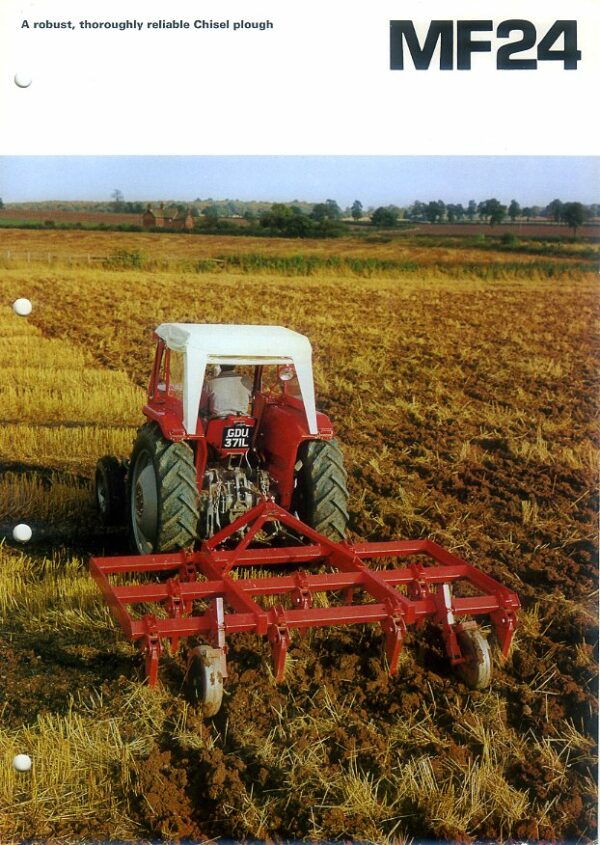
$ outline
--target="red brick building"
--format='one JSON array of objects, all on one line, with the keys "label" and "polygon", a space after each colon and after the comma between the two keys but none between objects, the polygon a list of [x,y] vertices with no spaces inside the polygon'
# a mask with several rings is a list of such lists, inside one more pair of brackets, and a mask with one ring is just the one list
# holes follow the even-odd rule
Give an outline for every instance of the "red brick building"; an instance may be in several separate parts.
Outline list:
[{"label": "red brick building", "polygon": [[191,208],[188,208],[186,212],[182,212],[175,209],[171,210],[165,209],[164,203],[160,202],[158,209],[153,209],[150,203],[143,215],[142,220],[143,225],[145,229],[156,228],[161,228],[173,230],[191,230],[194,226],[194,221]]}]

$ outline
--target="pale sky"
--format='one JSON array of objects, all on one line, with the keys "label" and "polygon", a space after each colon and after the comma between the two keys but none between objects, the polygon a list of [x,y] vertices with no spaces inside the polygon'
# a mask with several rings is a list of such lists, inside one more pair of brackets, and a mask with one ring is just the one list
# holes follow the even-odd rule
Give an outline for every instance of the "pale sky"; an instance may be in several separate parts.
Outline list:
[{"label": "pale sky", "polygon": [[0,196],[5,203],[41,200],[108,200],[115,189],[119,189],[128,201],[165,199],[190,201],[196,198],[317,202],[334,198],[343,208],[358,198],[365,207],[392,204],[407,206],[415,200],[428,201],[433,199],[466,204],[471,198],[480,201],[494,197],[505,203],[514,198],[522,205],[545,205],[556,198],[588,204],[600,202],[600,157],[550,156],[238,156],[0,156]]}]

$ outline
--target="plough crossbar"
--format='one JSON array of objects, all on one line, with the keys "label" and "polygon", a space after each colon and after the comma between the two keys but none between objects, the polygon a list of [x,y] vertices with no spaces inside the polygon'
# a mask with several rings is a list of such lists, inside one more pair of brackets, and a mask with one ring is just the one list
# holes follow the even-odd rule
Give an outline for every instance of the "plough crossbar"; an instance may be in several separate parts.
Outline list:
[{"label": "plough crossbar", "polygon": [[[193,551],[111,558],[91,558],[90,571],[128,639],[139,642],[145,652],[150,685],[156,683],[162,640],[169,640],[174,651],[182,637],[200,637],[217,646],[231,633],[253,632],[270,638],[278,681],[282,678],[290,631],[320,627],[375,623],[382,625],[390,672],[395,673],[407,626],[430,619],[440,625],[452,663],[462,662],[455,631],[461,628],[455,617],[489,616],[505,656],[508,652],[516,624],[519,597],[492,578],[430,540],[350,544],[337,543],[317,533],[270,500],[265,500]],[[281,523],[298,536],[299,546],[248,548],[266,523]],[[285,565],[303,568],[291,574],[244,577],[244,570]],[[153,576],[153,580],[132,584],[112,583],[111,578],[142,574]],[[415,558],[408,566],[372,569],[365,562],[374,561],[384,565],[406,558]],[[314,596],[335,593],[333,606],[314,607]],[[155,605],[162,608],[163,617],[147,612],[140,616],[139,605]],[[256,600],[267,596],[287,598],[287,602],[264,606]],[[225,609],[217,632],[214,607],[221,600]],[[331,571],[307,572],[309,566]],[[463,595],[453,595],[452,587],[459,587]]]}]

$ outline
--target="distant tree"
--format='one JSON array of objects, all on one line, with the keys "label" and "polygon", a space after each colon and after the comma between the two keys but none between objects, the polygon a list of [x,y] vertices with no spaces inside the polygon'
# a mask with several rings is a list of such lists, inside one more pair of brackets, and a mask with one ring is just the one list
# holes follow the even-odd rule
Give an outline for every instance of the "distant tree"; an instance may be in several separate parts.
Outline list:
[{"label": "distant tree", "polygon": [[524,207],[521,212],[522,214],[527,220],[529,222],[534,215],[533,214],[533,208],[531,207]]},{"label": "distant tree", "polygon": [[319,203],[314,205],[310,215],[312,219],[321,222],[328,220],[339,220],[341,217],[341,210],[335,200],[328,199],[325,203]]},{"label": "distant tree", "polygon": [[213,202],[212,205],[218,217],[226,217],[230,216],[230,208],[229,204],[226,200],[225,202]]},{"label": "distant tree", "polygon": [[341,210],[338,204],[335,200],[331,199],[327,199],[325,204],[326,204],[328,211],[328,218],[332,220],[336,220],[341,218],[342,214]]},{"label": "distant tree", "polygon": [[244,219],[248,222],[252,223],[256,221],[256,214],[253,209],[246,209],[243,214],[243,219]]},{"label": "distant tree", "polygon": [[449,223],[453,223],[459,221],[463,219],[465,215],[465,210],[462,204],[456,204],[450,203],[446,205],[446,215]]},{"label": "distant tree", "polygon": [[496,198],[492,198],[478,204],[478,213],[483,219],[488,221],[491,226],[501,223],[504,218],[507,210],[506,206],[501,204]]},{"label": "distant tree", "polygon": [[470,200],[466,211],[466,215],[471,223],[473,221],[477,213],[477,204],[475,200]]},{"label": "distant tree", "polygon": [[549,203],[546,207],[545,211],[547,216],[554,220],[556,223],[560,222],[562,218],[562,213],[563,205],[562,200],[556,199]]},{"label": "distant tree", "polygon": [[426,212],[427,206],[423,201],[416,200],[408,210],[408,216],[410,220],[417,221],[422,221],[426,219]]},{"label": "distant tree", "polygon": [[505,216],[507,211],[507,207],[496,200],[490,201],[490,205],[489,222],[491,226],[501,223]]},{"label": "distant tree", "polygon": [[311,218],[316,221],[321,222],[329,217],[329,211],[327,205],[324,203],[319,203],[314,205],[310,214]]},{"label": "distant tree", "polygon": [[463,220],[465,216],[465,210],[462,204],[446,204],[446,212],[447,218],[450,223]]},{"label": "distant tree", "polygon": [[3,209],[4,208],[4,204],[2,198],[0,198],[0,209]]},{"label": "distant tree", "polygon": [[438,209],[437,202],[431,201],[425,206],[425,216],[427,220],[431,223],[435,223],[438,215]]},{"label": "distant tree", "polygon": [[274,233],[291,237],[306,237],[314,233],[317,225],[315,220],[302,213],[301,209],[297,206],[290,206],[280,203],[274,203],[269,210],[263,213],[260,218],[260,223],[261,227],[268,229]]},{"label": "distant tree", "polygon": [[363,205],[357,198],[352,205],[351,210],[351,215],[354,221],[358,221],[362,218],[363,214]]},{"label": "distant tree", "polygon": [[399,210],[395,207],[390,206],[386,207],[380,207],[375,210],[371,216],[371,221],[372,225],[382,227],[392,227],[397,225],[399,217]]},{"label": "distant tree", "polygon": [[123,210],[124,200],[124,195],[119,189],[115,189],[111,194],[112,204],[112,208],[114,212],[120,212]]},{"label": "distant tree", "polygon": [[585,208],[580,202],[568,202],[562,205],[562,219],[568,226],[572,228],[574,237],[576,236],[577,228],[585,222],[586,217]]},{"label": "distant tree", "polygon": [[217,207],[214,205],[207,205],[202,209],[202,214],[208,224],[215,223],[218,219],[219,216]]},{"label": "distant tree", "polygon": [[427,205],[425,211],[425,216],[430,223],[442,222],[446,209],[444,202],[440,200],[436,201],[430,201]]},{"label": "distant tree", "polygon": [[515,222],[516,218],[520,216],[522,212],[519,203],[513,199],[510,203],[508,210],[508,215],[513,223]]},{"label": "distant tree", "polygon": [[147,206],[143,202],[137,201],[139,202],[123,202],[121,208],[123,212],[134,214],[141,214],[145,211]]}]

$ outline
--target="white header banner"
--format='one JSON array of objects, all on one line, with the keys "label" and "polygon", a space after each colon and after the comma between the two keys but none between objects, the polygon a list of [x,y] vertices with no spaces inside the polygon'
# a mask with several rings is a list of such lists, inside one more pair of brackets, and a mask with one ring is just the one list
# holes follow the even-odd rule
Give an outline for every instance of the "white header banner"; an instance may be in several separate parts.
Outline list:
[{"label": "white header banner", "polygon": [[233,154],[540,155],[595,155],[598,150],[598,93],[600,78],[600,3],[596,0],[496,2],[463,1],[361,3],[336,0],[287,4],[270,0],[217,2],[140,0],[95,2],[76,0],[2,0],[0,7],[0,155],[134,154],[229,155]]}]

